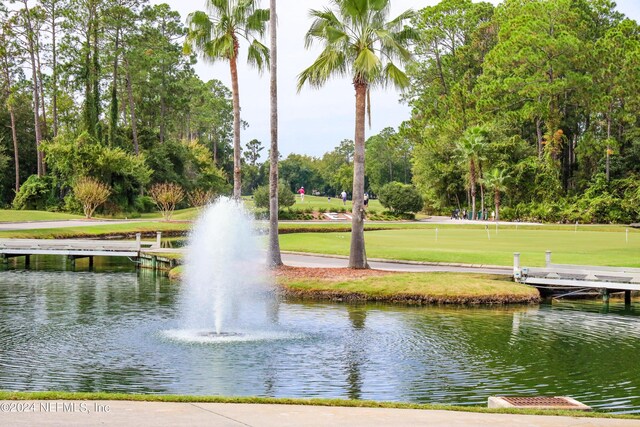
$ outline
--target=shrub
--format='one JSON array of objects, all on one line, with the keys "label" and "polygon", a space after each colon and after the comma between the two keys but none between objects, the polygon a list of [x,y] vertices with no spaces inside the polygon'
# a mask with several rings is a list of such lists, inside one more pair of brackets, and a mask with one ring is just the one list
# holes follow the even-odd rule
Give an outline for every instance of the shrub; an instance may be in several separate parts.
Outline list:
[{"label": "shrub", "polygon": [[[295,204],[295,197],[294,193],[290,190],[288,186],[282,183],[279,183],[278,188],[278,200],[279,208],[289,207]],[[269,209],[269,186],[262,186],[255,189],[254,194],[253,194],[255,206],[258,208],[264,208]]]},{"label": "shrub", "polygon": [[214,196],[214,192],[210,190],[206,191],[201,189],[197,189],[192,191],[188,194],[188,198],[189,202],[192,207],[200,207],[205,205],[209,203],[213,200]]},{"label": "shrub", "polygon": [[155,202],[151,197],[147,196],[137,196],[134,201],[134,209],[138,212],[143,213],[147,213],[153,211],[156,206]]},{"label": "shrub", "polygon": [[419,212],[424,205],[423,199],[415,187],[397,182],[392,182],[383,186],[379,192],[379,199],[381,204],[395,213],[400,213]]},{"label": "shrub", "polygon": [[54,190],[54,186],[52,178],[48,176],[40,177],[36,175],[31,175],[21,186],[13,201],[13,208],[22,210],[29,209],[43,210],[55,203]]},{"label": "shrub", "polygon": [[82,204],[84,214],[87,219],[91,218],[96,208],[105,202],[111,193],[110,187],[90,177],[84,177],[77,180],[72,187],[76,199]]},{"label": "shrub", "polygon": [[158,208],[162,213],[165,220],[170,220],[172,214],[175,209],[176,205],[182,201],[184,197],[184,191],[179,185],[172,183],[163,183],[159,184],[152,186],[149,192],[150,196],[154,201]]}]

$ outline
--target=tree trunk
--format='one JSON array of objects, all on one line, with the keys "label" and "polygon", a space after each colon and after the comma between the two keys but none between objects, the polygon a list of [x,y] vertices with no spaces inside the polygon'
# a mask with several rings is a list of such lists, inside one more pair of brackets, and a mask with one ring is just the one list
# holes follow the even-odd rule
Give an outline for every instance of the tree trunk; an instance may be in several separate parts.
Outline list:
[{"label": "tree trunk", "polygon": [[470,162],[470,191],[472,206],[472,218],[476,217],[475,216],[476,208],[476,179],[475,181],[476,173],[476,167],[475,163],[472,159]]},{"label": "tree trunk", "polygon": [[15,174],[15,189],[16,195],[20,188],[19,165],[19,159],[18,142],[16,129],[16,125],[15,114],[12,106],[10,105],[8,109],[10,114],[11,128],[13,144],[14,152]]},{"label": "tree trunk", "polygon": [[[15,192],[18,193],[20,187],[19,166],[19,154],[16,124],[15,113],[13,108],[12,87],[11,72],[7,56],[3,56],[2,70],[4,75],[6,94],[7,99],[6,103],[10,116],[10,123],[12,138],[14,153],[15,179]],[[7,43],[3,36],[2,43]]]},{"label": "tree trunk", "polygon": [[541,121],[538,117],[536,120],[536,132],[537,140],[538,158],[542,160],[543,150],[543,146],[542,141],[543,143],[543,137],[541,125]]},{"label": "tree trunk", "polygon": [[[239,93],[237,66],[237,55],[235,55],[230,60],[230,67],[232,86],[233,123],[233,141],[234,151],[233,155],[234,161],[233,186],[233,198],[237,200],[241,200],[241,157],[240,134],[240,116]],[[236,45],[236,53],[237,51],[237,41],[233,40]]]},{"label": "tree trunk", "polygon": [[34,122],[36,142],[37,158],[37,174],[39,177],[43,176],[44,171],[43,166],[43,154],[40,148],[40,142],[42,138],[41,131],[41,127],[39,113],[39,104],[40,106],[37,72],[37,65],[35,55],[35,45],[33,37],[33,29],[30,18],[30,13],[27,0],[23,0],[25,11],[25,22],[27,26],[26,30],[29,47],[29,53],[32,67],[32,95],[34,115]]},{"label": "tree trunk", "polygon": [[276,0],[270,0],[270,122],[271,141],[270,156],[270,163],[269,184],[270,192],[269,215],[269,230],[268,263],[272,266],[277,266],[282,265],[278,231],[278,213],[279,209],[278,192],[278,126],[277,71],[277,39],[276,28],[277,24],[276,7]]},{"label": "tree trunk", "polygon": [[495,221],[499,221],[499,217],[500,199],[500,192],[496,187],[494,196],[495,210]]},{"label": "tree trunk", "polygon": [[606,181],[609,182],[610,180],[610,153],[611,149],[610,148],[611,126],[611,107],[607,115],[607,137],[606,160]]},{"label": "tree trunk", "polygon": [[354,149],[354,174],[352,198],[353,207],[352,210],[352,225],[349,268],[360,269],[369,268],[366,257],[364,234],[364,219],[365,215],[364,202],[365,149],[365,103],[368,86],[365,82],[359,81],[354,82],[356,94],[356,107]]},{"label": "tree trunk", "polygon": [[125,59],[126,71],[126,83],[129,102],[131,120],[132,136],[134,148],[134,152],[136,156],[139,154],[139,148],[137,134],[137,129],[135,111],[135,107],[132,89],[131,77],[130,72],[130,67],[127,59]]},{"label": "tree trunk", "polygon": [[58,122],[57,99],[57,62],[56,27],[56,15],[55,2],[52,2],[51,9],[51,18],[52,40],[52,104],[53,126],[53,136],[56,137],[58,133]]},{"label": "tree trunk", "polygon": [[119,111],[118,106],[118,93],[117,89],[118,75],[118,65],[119,61],[118,57],[119,43],[119,29],[116,29],[114,56],[112,81],[111,95],[110,118],[109,142],[112,146],[116,141],[117,136],[118,114]]},{"label": "tree trunk", "polygon": [[[38,69],[37,73],[39,81],[40,99],[42,111],[42,119],[41,123],[42,127],[42,135],[44,139],[48,139],[48,133],[46,113],[46,109],[44,91],[44,87],[41,68],[40,53],[39,39],[36,39],[36,58]],[[43,162],[43,173],[46,174],[46,166]]]}]

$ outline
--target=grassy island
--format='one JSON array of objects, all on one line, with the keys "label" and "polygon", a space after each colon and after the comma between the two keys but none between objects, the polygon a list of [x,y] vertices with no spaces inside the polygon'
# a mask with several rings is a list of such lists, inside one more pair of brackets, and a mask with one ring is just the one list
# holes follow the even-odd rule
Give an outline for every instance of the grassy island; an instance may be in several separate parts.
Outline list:
[{"label": "grassy island", "polygon": [[[353,270],[345,268],[305,268],[284,266],[275,271],[275,280],[284,296],[288,297],[315,300],[344,301],[370,301],[420,305],[425,304],[486,304],[531,303],[540,301],[539,293],[535,288],[510,281],[506,276],[464,273],[403,273],[375,270]],[[177,266],[169,272],[169,278],[180,281],[184,267]]]}]

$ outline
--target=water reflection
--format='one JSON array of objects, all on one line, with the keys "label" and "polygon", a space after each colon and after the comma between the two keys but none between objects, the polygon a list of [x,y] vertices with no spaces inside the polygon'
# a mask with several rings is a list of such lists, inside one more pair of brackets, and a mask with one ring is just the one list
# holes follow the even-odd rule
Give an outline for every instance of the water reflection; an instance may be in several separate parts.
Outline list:
[{"label": "water reflection", "polygon": [[485,404],[490,394],[547,395],[570,395],[594,407],[622,412],[640,411],[640,376],[635,362],[640,346],[640,325],[635,305],[625,308],[623,300],[611,300],[608,313],[602,313],[601,302],[556,301],[550,304],[493,308],[431,307],[401,307],[378,304],[358,305],[273,301],[268,317],[287,335],[284,339],[212,344],[186,343],[169,339],[162,332],[177,326],[179,287],[150,272],[136,272],[130,267],[96,265],[96,271],[65,272],[8,270],[0,273],[0,389],[21,390],[53,390],[278,396],[285,397],[331,397],[456,404]]}]

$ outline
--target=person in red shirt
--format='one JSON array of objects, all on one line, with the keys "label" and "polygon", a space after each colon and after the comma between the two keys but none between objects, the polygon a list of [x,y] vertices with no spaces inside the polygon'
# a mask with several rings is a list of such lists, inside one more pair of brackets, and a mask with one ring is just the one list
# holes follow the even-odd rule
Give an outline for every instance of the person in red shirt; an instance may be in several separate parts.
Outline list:
[{"label": "person in red shirt", "polygon": [[298,194],[299,193],[301,198],[301,202],[304,202],[304,198],[305,192],[304,187],[302,187],[298,190]]}]

